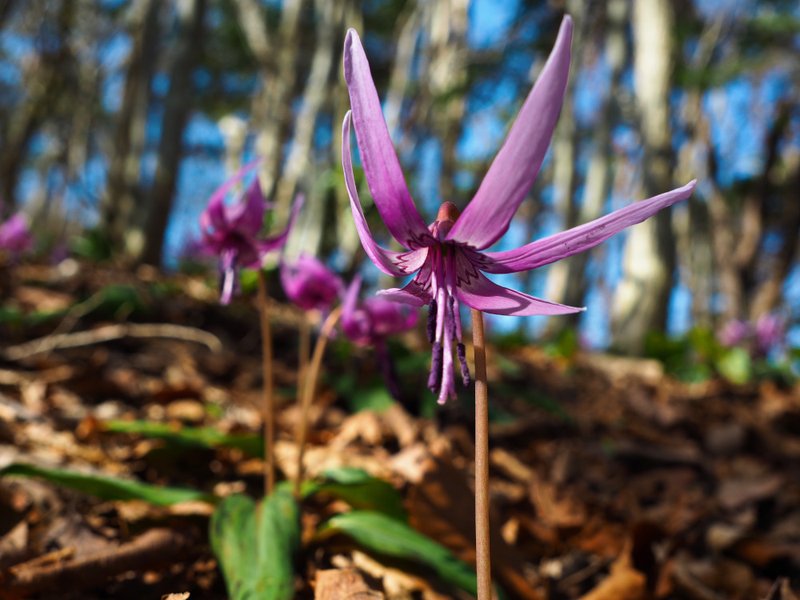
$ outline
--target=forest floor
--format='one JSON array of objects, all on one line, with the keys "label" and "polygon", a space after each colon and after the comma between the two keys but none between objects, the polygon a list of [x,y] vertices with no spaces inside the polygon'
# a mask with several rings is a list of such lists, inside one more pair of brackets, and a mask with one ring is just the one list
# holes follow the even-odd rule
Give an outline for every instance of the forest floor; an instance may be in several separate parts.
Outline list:
[{"label": "forest floor", "polygon": [[[494,578],[509,598],[624,600],[653,598],[790,600],[800,591],[800,389],[767,381],[739,387],[717,380],[688,385],[668,378],[658,362],[579,352],[566,359],[533,346],[508,346],[489,347],[490,398],[493,403],[490,458]],[[167,425],[160,432],[199,427],[229,435],[259,433],[260,349],[256,310],[246,298],[224,309],[204,279],[72,264],[72,268],[26,265],[0,272],[0,469],[23,464],[102,474],[223,496],[236,492],[262,495],[262,461],[241,447],[124,431],[124,422]],[[208,539],[209,501],[190,501],[160,506],[138,500],[108,500],[37,477],[0,476],[0,598],[189,598],[193,600],[228,597]],[[466,563],[473,562],[472,481],[474,448],[468,396],[433,412],[424,384],[427,349],[421,335],[410,335],[394,348],[406,398],[402,404],[385,402],[371,354],[336,340],[329,350],[314,407],[307,466],[311,477],[341,466],[357,467],[391,483],[401,496],[411,526],[445,546]],[[323,541],[313,535],[318,523],[349,508],[343,501],[317,498],[302,505],[303,545],[295,562],[297,598],[359,598],[467,598],[421,567],[364,550],[343,535]],[[298,312],[277,302],[273,310],[279,418],[276,458],[281,479],[295,474],[295,399]]]}]

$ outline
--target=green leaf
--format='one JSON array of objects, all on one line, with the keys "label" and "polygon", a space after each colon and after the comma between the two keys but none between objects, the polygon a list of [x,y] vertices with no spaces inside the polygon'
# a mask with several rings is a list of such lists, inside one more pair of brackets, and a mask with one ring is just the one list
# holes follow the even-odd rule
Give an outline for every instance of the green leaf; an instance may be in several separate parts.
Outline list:
[{"label": "green leaf", "polygon": [[221,502],[212,516],[210,526],[211,545],[225,578],[231,600],[289,600],[294,597],[294,583],[293,558],[300,545],[300,512],[299,507],[287,486],[278,486],[275,491],[258,505],[249,497],[241,495],[230,496]]},{"label": "green leaf", "polygon": [[310,484],[304,491],[306,496],[322,493],[332,495],[343,500],[356,509],[369,510],[382,513],[389,517],[405,522],[407,517],[402,498],[398,491],[389,483],[381,479],[373,477],[361,469],[345,467],[327,470],[323,475],[325,481]]},{"label": "green leaf", "polygon": [[396,403],[382,382],[381,384],[365,389],[356,389],[349,398],[349,403],[350,409],[354,412],[369,410],[379,413],[388,409]]},{"label": "green leaf", "polygon": [[320,532],[323,536],[340,533],[351,538],[367,550],[382,555],[411,562],[431,569],[445,582],[476,595],[477,582],[475,574],[472,568],[458,559],[446,548],[403,523],[380,513],[367,511],[354,511],[334,516],[321,527]]},{"label": "green leaf", "polygon": [[126,420],[112,420],[104,422],[103,426],[107,431],[117,433],[137,434],[150,438],[160,439],[179,445],[210,448],[225,447],[238,449],[250,456],[263,456],[263,442],[261,436],[250,434],[225,434],[211,427],[177,427],[164,423],[156,423],[143,420],[130,421]]},{"label": "green leaf", "polygon": [[174,488],[158,486],[133,480],[123,479],[102,475],[77,472],[68,470],[42,467],[21,463],[14,463],[0,470],[0,477],[12,475],[31,477],[39,477],[61,486],[72,489],[106,500],[141,500],[160,506],[166,506],[182,502],[199,500],[209,502],[216,502],[214,497],[201,491],[185,488]]},{"label": "green leaf", "polygon": [[750,355],[746,349],[739,347],[734,347],[725,352],[717,362],[717,368],[722,375],[732,383],[741,385],[746,383],[751,379],[752,371],[752,365]]}]

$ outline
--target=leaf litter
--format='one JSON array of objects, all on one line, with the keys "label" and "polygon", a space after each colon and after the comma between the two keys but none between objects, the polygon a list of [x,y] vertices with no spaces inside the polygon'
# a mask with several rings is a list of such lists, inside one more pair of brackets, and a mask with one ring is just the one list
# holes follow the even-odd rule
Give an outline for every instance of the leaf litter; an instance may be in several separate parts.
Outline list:
[{"label": "leaf litter", "polygon": [[[227,598],[227,591],[207,534],[215,504],[236,494],[260,495],[259,345],[254,308],[244,299],[223,311],[203,281],[182,276],[167,278],[85,266],[63,279],[50,268],[19,266],[4,301],[0,339],[0,598]],[[800,588],[800,389],[769,382],[736,386],[716,380],[688,385],[666,377],[657,362],[579,353],[567,361],[532,346],[493,350],[490,387],[497,417],[492,425],[491,478],[494,576],[508,598],[553,599],[740,598],[793,599]],[[436,543],[437,551],[470,564],[474,561],[472,510],[472,426],[468,404],[450,406],[428,418],[422,391],[425,365],[405,381],[405,401],[378,412],[352,412],[359,386],[341,383],[373,377],[362,351],[335,341],[315,403],[307,466],[317,488],[302,502],[302,540],[288,585],[297,598],[336,598],[347,588],[357,598],[469,598],[421,558],[371,546],[358,514],[394,519]],[[293,435],[297,413],[294,402],[297,311],[275,303],[279,416],[276,461],[284,477],[292,477],[296,452]],[[395,352],[410,357],[424,345],[411,334]],[[342,480],[362,486],[362,494],[341,490]]]}]

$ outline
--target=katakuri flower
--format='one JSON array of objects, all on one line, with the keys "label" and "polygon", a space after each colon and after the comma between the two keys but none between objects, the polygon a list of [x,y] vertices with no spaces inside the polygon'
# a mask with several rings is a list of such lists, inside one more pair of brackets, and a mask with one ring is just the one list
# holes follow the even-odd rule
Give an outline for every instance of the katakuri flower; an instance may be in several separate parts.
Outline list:
[{"label": "katakuri flower", "polygon": [[348,339],[359,345],[367,345],[378,346],[383,344],[388,337],[407,331],[415,327],[419,317],[416,312],[391,300],[379,296],[367,298],[359,302],[359,294],[361,286],[361,276],[356,276],[346,291],[343,303],[341,320],[343,332]]},{"label": "katakuri flower", "polygon": [[400,388],[386,341],[391,336],[410,330],[416,326],[419,317],[416,311],[394,301],[377,296],[358,301],[361,287],[361,277],[356,276],[346,291],[342,307],[341,324],[345,336],[354,343],[361,346],[371,346],[375,349],[376,357],[388,389],[393,397],[400,399]]},{"label": "katakuri flower", "polygon": [[302,309],[307,311],[312,310],[328,311],[343,292],[342,279],[315,257],[303,252],[294,262],[282,262],[280,272],[281,282],[285,293],[289,300]]},{"label": "katakuri flower", "polygon": [[0,225],[0,251],[5,251],[13,255],[18,255],[30,249],[33,244],[33,238],[28,225],[26,217],[21,213],[17,213]]},{"label": "katakuri flower", "polygon": [[[417,306],[429,305],[429,336],[434,348],[428,384],[442,403],[455,396],[453,349],[457,355],[464,384],[469,384],[469,374],[465,357],[459,308],[462,303],[475,310],[502,315],[555,315],[579,312],[585,309],[550,302],[493,283],[484,275],[520,272],[540,267],[592,248],[623,229],[640,222],[667,207],[689,197],[696,182],[636,203],[596,220],[509,251],[491,252],[484,251],[504,235],[520,203],[524,200],[542,165],[562,104],[569,71],[572,20],[565,16],[552,52],[472,201],[460,213],[451,202],[442,203],[435,221],[428,227],[414,205],[391,141],[363,47],[355,30],[348,30],[344,48],[344,72],[352,107],[343,122],[342,152],[345,181],[358,234],[369,258],[385,273],[399,277],[417,274],[403,289],[384,290],[381,296]],[[377,209],[391,235],[407,250],[398,253],[381,247],[372,236],[359,200],[353,172],[350,143],[351,121],[354,126],[367,183]]]},{"label": "katakuri flower", "polygon": [[243,267],[255,268],[260,267],[263,256],[268,253],[280,249],[284,245],[302,204],[302,197],[298,197],[294,202],[287,225],[281,233],[271,238],[259,239],[259,235],[263,226],[264,215],[268,205],[263,196],[258,178],[255,177],[240,199],[232,204],[225,204],[225,198],[229,191],[249,173],[259,165],[261,161],[254,161],[243,168],[214,192],[200,218],[202,235],[201,242],[204,251],[219,257],[221,276],[221,304],[229,304],[236,286],[238,268]]}]

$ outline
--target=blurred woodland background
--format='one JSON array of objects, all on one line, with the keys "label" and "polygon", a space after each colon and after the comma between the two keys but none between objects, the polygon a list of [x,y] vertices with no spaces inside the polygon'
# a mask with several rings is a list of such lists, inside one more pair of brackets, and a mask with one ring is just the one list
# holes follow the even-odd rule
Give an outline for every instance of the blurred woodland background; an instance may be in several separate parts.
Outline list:
[{"label": "blurred woodland background", "polygon": [[[570,85],[554,142],[537,184],[503,242],[511,246],[596,217],[629,201],[651,196],[697,177],[700,183],[691,201],[594,250],[523,278],[517,285],[560,303],[590,306],[581,323],[582,343],[634,352],[668,352],[658,335],[717,330],[733,318],[751,322],[776,313],[789,325],[798,323],[800,302],[800,7],[793,1],[667,0],[610,1],[452,0],[132,0],[1,0],[0,5],[0,217],[23,210],[33,224],[40,256],[74,254],[124,265],[149,264],[178,268],[193,256],[199,215],[213,189],[246,159],[263,156],[262,183],[275,204],[274,222],[283,223],[293,195],[303,190],[308,201],[290,245],[326,256],[343,273],[358,270],[362,252],[352,224],[340,166],[340,125],[349,103],[341,71],[341,50],[347,27],[361,31],[388,122],[416,200],[429,217],[443,198],[463,206],[473,194],[551,48],[563,12],[570,13],[576,24]],[[563,317],[534,325],[537,333],[556,336],[576,322]],[[509,325],[529,330],[531,320],[518,319]]]}]

